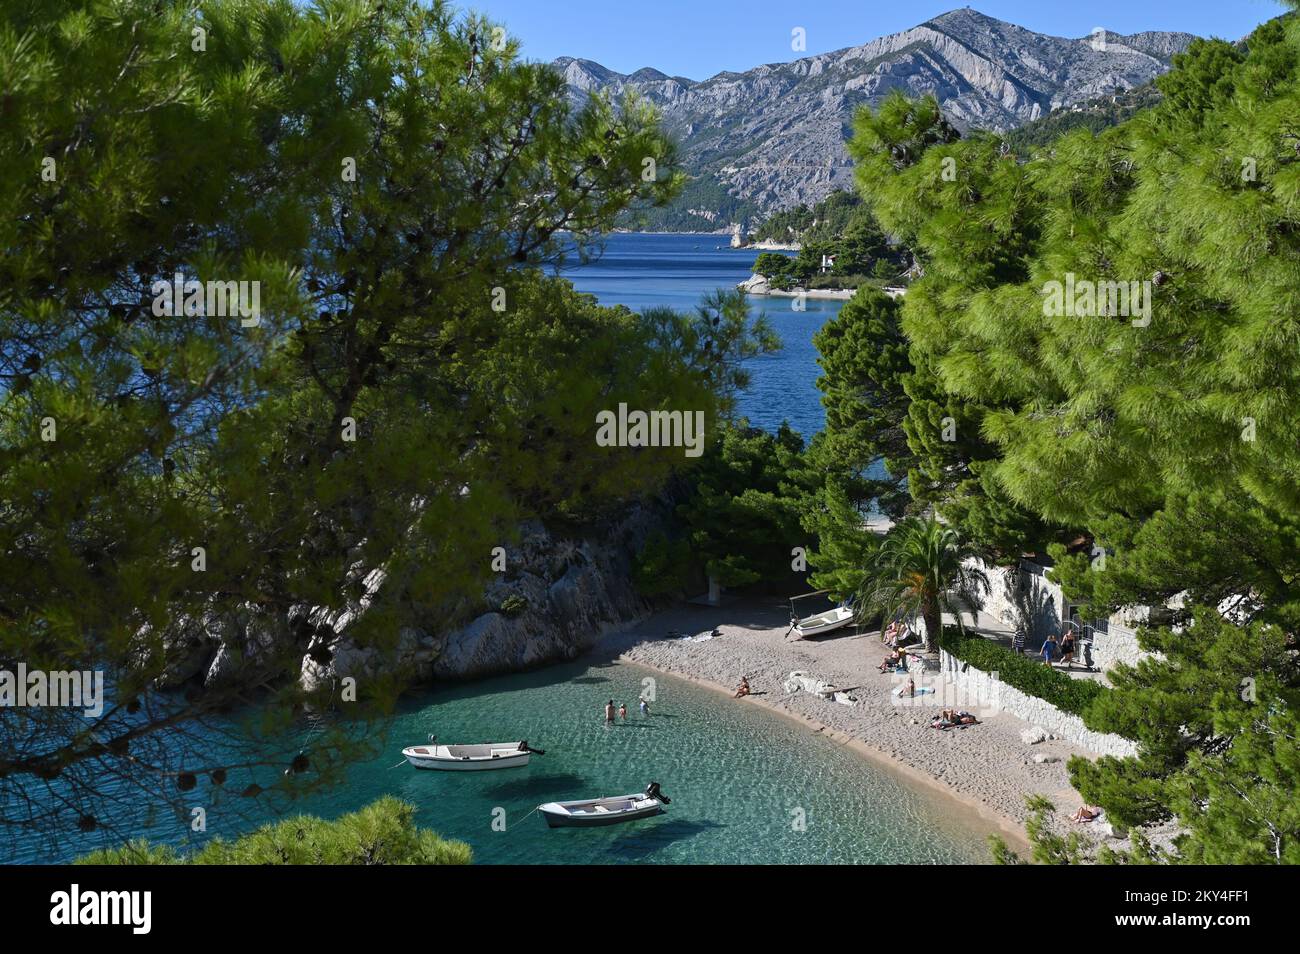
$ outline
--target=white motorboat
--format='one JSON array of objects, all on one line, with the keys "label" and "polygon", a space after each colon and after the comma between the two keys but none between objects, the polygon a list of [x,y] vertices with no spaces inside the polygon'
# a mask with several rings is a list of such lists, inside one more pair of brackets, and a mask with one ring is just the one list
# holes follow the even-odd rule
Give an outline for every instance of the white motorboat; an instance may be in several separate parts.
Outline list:
[{"label": "white motorboat", "polygon": [[847,602],[823,612],[812,615],[801,617],[795,608],[795,601],[825,595],[823,591],[796,596],[790,600],[791,608],[791,622],[787,635],[792,632],[800,639],[833,631],[853,622],[856,612]]},{"label": "white motorboat", "polygon": [[417,768],[450,771],[465,771],[488,770],[527,766],[532,754],[544,754],[543,750],[529,748],[527,741],[459,745],[434,745],[436,737],[431,737],[429,744],[404,748],[402,753],[409,763]]},{"label": "white motorboat", "polygon": [[599,827],[658,815],[671,800],[661,793],[659,783],[651,782],[643,793],[576,801],[552,802],[539,805],[537,809],[544,817],[549,827]]}]

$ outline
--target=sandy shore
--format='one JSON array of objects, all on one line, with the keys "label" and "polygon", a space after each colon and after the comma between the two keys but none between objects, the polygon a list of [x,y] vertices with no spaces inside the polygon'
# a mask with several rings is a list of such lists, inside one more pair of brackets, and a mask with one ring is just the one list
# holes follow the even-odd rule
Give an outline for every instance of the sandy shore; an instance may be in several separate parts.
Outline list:
[{"label": "sandy shore", "polygon": [[[897,677],[880,673],[876,668],[886,652],[877,633],[854,635],[852,629],[811,641],[787,641],[788,605],[777,599],[736,601],[717,608],[689,605],[671,608],[606,636],[596,650],[599,654],[652,668],[731,693],[742,674],[747,676],[755,695],[734,704],[754,704],[818,727],[818,731],[915,782],[937,787],[974,812],[1024,855],[1025,794],[1043,793],[1067,814],[1079,806],[1080,799],[1070,786],[1064,762],[1074,754],[1090,754],[1064,741],[1052,740],[1029,746],[1019,736],[1029,724],[1005,713],[980,713],[982,724],[959,730],[937,731],[928,722],[943,704],[941,683],[924,680],[917,685],[934,685],[937,692],[914,699],[902,700],[893,695]],[[856,687],[857,706],[844,706],[804,692],[787,696],[781,682],[793,670],[804,670],[840,688]],[[664,638],[669,631],[695,633],[717,627],[722,636],[699,642]],[[1034,755],[1055,756],[1061,761],[1037,763]]]}]

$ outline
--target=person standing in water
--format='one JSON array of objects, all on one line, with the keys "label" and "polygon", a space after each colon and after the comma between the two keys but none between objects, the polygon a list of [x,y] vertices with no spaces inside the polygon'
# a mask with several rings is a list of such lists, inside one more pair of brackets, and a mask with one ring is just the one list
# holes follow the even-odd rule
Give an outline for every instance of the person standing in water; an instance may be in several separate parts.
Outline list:
[{"label": "person standing in water", "polygon": [[644,697],[640,697],[639,704],[640,711],[643,716],[649,716],[648,700]]},{"label": "person standing in water", "polygon": [[615,709],[613,700],[611,698],[606,704],[604,712],[606,724],[613,724],[615,720]]},{"label": "person standing in water", "polygon": [[627,708],[625,704],[620,704],[619,709],[619,716],[621,720],[625,722],[627,718]]}]

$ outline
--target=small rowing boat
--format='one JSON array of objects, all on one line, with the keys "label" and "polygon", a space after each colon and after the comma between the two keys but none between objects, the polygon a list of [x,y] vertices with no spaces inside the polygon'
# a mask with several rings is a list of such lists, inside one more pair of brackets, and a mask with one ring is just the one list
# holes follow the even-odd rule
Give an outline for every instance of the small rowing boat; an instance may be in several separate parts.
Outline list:
[{"label": "small rowing boat", "polygon": [[661,793],[659,783],[651,782],[643,793],[576,801],[544,803],[536,809],[544,816],[549,827],[599,827],[654,816],[663,812],[663,806],[670,803],[670,799]]},{"label": "small rowing boat", "polygon": [[816,597],[824,597],[826,591],[818,591],[791,598],[791,623],[786,635],[792,632],[800,639],[833,631],[853,622],[856,614],[855,610],[848,601],[826,611],[801,617],[795,606],[797,601]]},{"label": "small rowing boat", "polygon": [[430,737],[430,744],[405,748],[402,753],[409,763],[417,768],[450,771],[464,771],[487,770],[527,766],[532,754],[542,755],[545,751],[530,748],[526,741],[461,745],[433,745],[437,737]]}]

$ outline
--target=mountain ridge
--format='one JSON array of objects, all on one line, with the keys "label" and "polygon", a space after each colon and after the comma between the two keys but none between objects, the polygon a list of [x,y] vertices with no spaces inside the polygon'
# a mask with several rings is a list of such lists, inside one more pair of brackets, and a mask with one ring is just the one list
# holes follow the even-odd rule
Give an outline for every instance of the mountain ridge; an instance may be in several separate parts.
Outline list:
[{"label": "mountain ridge", "polygon": [[625,75],[586,58],[560,57],[553,61],[576,101],[597,91],[617,96],[631,90],[658,106],[665,125],[680,143],[683,166],[694,182],[673,212],[676,228],[688,223],[702,230],[717,230],[720,222],[744,226],[781,209],[813,203],[838,188],[852,188],[852,167],[844,145],[855,110],[876,103],[895,88],[914,95],[936,94],[948,120],[963,130],[979,128],[1003,133],[1060,108],[1141,86],[1170,68],[1172,57],[1196,39],[1191,33],[1146,30],[1129,36],[1100,30],[1084,38],[1053,37],[964,8],[939,15],[916,26],[860,44],[783,63],[762,64],[744,72],[724,71],[700,81],[668,74],[647,66]]}]

